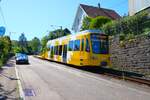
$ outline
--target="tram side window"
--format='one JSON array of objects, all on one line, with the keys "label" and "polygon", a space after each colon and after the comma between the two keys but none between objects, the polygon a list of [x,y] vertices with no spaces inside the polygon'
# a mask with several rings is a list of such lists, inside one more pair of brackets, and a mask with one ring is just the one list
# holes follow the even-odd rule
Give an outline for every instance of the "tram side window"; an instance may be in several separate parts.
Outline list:
[{"label": "tram side window", "polygon": [[51,59],[52,58],[54,54],[53,47],[54,46],[51,46],[50,55]]},{"label": "tram side window", "polygon": [[54,46],[54,55],[56,55],[56,46]]},{"label": "tram side window", "polygon": [[54,54],[57,55],[58,55],[58,46],[55,46],[54,49]]},{"label": "tram side window", "polygon": [[73,51],[73,41],[69,41],[69,51]]},{"label": "tram side window", "polygon": [[60,45],[59,48],[59,55],[62,55],[62,45]]},{"label": "tram side window", "polygon": [[82,42],[81,51],[84,51],[84,39],[82,39]]},{"label": "tram side window", "polygon": [[90,52],[90,50],[89,41],[87,37],[86,40],[86,51],[89,52]]},{"label": "tram side window", "polygon": [[80,40],[75,40],[74,43],[74,51],[79,51],[80,49]]}]

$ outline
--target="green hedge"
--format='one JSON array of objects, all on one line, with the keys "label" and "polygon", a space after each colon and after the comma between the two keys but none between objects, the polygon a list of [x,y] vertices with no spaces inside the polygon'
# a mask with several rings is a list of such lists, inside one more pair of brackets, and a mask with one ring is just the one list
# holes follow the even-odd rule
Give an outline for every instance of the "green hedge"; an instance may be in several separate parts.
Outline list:
[{"label": "green hedge", "polygon": [[105,33],[109,35],[113,35],[122,34],[120,35],[124,34],[125,36],[130,34],[131,36],[131,34],[134,35],[139,35],[144,33],[146,28],[147,30],[150,29],[150,19],[148,19],[148,13],[146,12],[142,12],[138,14],[133,16],[129,16],[121,19],[120,20],[112,21],[104,25],[103,26],[102,28]]}]

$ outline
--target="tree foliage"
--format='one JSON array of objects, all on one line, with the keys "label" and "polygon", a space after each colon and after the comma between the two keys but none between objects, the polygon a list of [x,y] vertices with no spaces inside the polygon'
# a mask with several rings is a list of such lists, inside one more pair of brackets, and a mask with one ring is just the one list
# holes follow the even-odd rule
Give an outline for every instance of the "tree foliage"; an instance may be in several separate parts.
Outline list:
[{"label": "tree foliage", "polygon": [[46,49],[46,45],[49,39],[48,40],[48,36],[44,36],[41,40],[42,50],[40,50],[44,52]]},{"label": "tree foliage", "polygon": [[48,41],[54,39],[65,36],[71,34],[71,31],[69,29],[65,28],[64,30],[59,29],[49,32],[49,34],[45,36],[41,39],[41,44],[42,46],[41,45],[42,48],[43,53],[47,48],[46,45]]},{"label": "tree foliage", "polygon": [[32,40],[28,41],[27,40],[27,39],[24,34],[25,33],[22,33],[19,38],[18,41],[13,40],[12,42],[13,52],[16,53],[21,53],[32,54],[36,54],[40,51],[41,45],[41,41],[36,37],[35,36]]},{"label": "tree foliage", "polygon": [[100,16],[97,17],[92,19],[92,20],[90,24],[89,29],[101,29],[102,26],[107,23],[111,21],[111,19],[106,17]]},{"label": "tree foliage", "polygon": [[27,44],[27,39],[24,34],[23,32],[19,38],[19,43],[20,47],[27,47],[28,43]]},{"label": "tree foliage", "polygon": [[148,13],[146,12],[142,12],[137,14],[133,16],[131,16],[125,17],[119,20],[113,21],[108,23],[104,25],[103,26],[102,28],[105,33],[111,35],[117,35],[117,34],[121,35],[121,38],[122,36],[129,37],[130,37],[134,35],[139,35],[143,33],[144,33],[145,29],[148,29],[146,30],[150,29],[150,21],[148,17],[147,18]]},{"label": "tree foliage", "polygon": [[[22,50],[18,52],[27,53],[28,54],[29,53],[28,50],[28,45],[27,38],[26,38],[24,33],[22,33],[19,38],[19,40],[18,44],[20,49],[18,50]],[[17,48],[16,47],[16,49],[17,49]]]},{"label": "tree foliage", "polygon": [[90,17],[84,17],[82,24],[81,31],[86,30],[88,30],[90,28],[90,24],[92,20],[92,18]]},{"label": "tree foliage", "polygon": [[[40,40],[36,37],[35,37],[29,42],[29,46],[28,50],[30,50],[31,49],[34,54],[36,54],[40,51],[41,45]],[[31,48],[30,49],[30,47],[31,47]]]},{"label": "tree foliage", "polygon": [[1,66],[7,61],[9,54],[11,50],[11,42],[10,37],[6,36],[2,37],[0,37],[0,66]]},{"label": "tree foliage", "polygon": [[101,16],[99,16],[95,18],[87,17],[84,18],[82,24],[81,31],[91,29],[101,29],[102,26],[107,23],[111,21],[111,19],[107,17]]}]

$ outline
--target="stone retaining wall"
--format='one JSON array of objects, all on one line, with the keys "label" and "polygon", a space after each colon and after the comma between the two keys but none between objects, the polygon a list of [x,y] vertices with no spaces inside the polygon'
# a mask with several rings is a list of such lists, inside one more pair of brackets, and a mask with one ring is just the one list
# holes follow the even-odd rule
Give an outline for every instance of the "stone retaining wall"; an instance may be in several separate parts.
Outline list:
[{"label": "stone retaining wall", "polygon": [[131,41],[127,41],[123,43],[120,43],[118,38],[116,38],[110,39],[110,49],[112,65],[113,67],[121,70],[124,70],[136,72],[144,74],[149,77],[150,77],[150,37],[146,37],[142,36],[144,37],[139,37]]}]

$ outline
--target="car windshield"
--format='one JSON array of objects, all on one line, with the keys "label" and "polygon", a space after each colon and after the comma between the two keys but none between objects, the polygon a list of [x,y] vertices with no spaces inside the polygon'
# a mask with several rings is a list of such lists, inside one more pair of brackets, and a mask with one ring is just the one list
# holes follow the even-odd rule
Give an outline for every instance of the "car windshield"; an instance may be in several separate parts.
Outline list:
[{"label": "car windshield", "polygon": [[106,35],[102,35],[104,36],[97,34],[96,35],[92,35],[91,37],[92,47],[92,52],[96,54],[108,54],[108,46],[109,48],[108,43],[108,39]]},{"label": "car windshield", "polygon": [[27,59],[27,55],[25,54],[17,53],[19,54],[16,54],[17,59],[18,58]]}]

